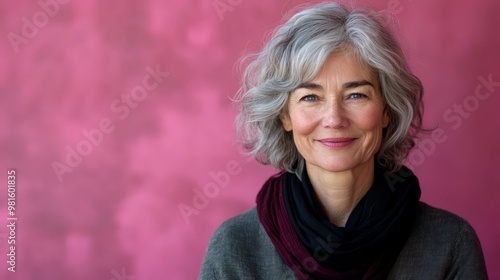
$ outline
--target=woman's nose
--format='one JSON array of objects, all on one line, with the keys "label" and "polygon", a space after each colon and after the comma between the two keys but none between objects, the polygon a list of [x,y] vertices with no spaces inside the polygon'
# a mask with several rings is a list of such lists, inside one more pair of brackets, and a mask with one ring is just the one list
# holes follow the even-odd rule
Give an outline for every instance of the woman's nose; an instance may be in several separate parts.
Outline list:
[{"label": "woman's nose", "polygon": [[333,100],[326,103],[326,108],[324,108],[323,122],[323,126],[325,127],[338,129],[339,128],[345,127],[349,124],[345,108],[344,107],[340,100]]}]

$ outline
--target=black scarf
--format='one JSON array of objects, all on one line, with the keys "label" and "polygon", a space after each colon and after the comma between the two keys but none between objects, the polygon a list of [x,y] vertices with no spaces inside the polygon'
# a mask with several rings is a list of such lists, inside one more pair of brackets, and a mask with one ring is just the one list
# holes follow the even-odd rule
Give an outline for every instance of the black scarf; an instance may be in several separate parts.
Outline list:
[{"label": "black scarf", "polygon": [[420,197],[420,190],[417,177],[408,169],[404,167],[396,173],[388,173],[376,163],[373,185],[353,210],[344,228],[338,227],[329,221],[316,196],[305,169],[301,180],[293,173],[283,173],[269,179],[257,196],[257,210],[261,222],[283,260],[294,272],[299,279],[385,279],[409,236],[416,216],[417,203]]}]

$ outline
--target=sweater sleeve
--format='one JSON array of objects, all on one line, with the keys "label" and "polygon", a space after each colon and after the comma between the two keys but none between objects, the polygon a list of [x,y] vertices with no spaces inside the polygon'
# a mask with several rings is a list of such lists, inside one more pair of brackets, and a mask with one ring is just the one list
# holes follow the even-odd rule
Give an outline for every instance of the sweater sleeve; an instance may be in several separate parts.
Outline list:
[{"label": "sweater sleeve", "polygon": [[248,211],[226,221],[216,230],[211,239],[207,248],[199,276],[199,280],[232,280],[236,279],[241,280],[295,279],[293,272],[285,265],[276,251],[272,243],[259,222],[255,207]]},{"label": "sweater sleeve", "polygon": [[[226,221],[216,230],[211,239],[207,248],[204,258],[199,276],[199,280],[212,280],[219,279],[217,280],[230,279],[240,279],[236,262],[238,260],[238,256],[234,255],[234,250],[238,243],[236,236],[233,235],[234,229],[232,229],[231,221]],[[237,258],[232,261],[230,260],[233,258]]]},{"label": "sweater sleeve", "polygon": [[470,224],[464,220],[463,220],[454,248],[454,256],[450,271],[449,278],[452,279],[478,279],[476,280],[488,279],[485,262],[480,242],[474,230]]}]

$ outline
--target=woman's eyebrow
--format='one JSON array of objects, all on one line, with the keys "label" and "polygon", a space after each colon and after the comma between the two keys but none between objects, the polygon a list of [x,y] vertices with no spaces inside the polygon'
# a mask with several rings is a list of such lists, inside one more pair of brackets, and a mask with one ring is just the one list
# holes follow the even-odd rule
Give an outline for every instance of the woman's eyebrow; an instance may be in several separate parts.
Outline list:
[{"label": "woman's eyebrow", "polygon": [[356,81],[348,82],[343,84],[343,89],[347,89],[356,88],[362,86],[368,85],[374,88],[375,88],[373,84],[370,82],[366,80],[358,80],[360,81]]},{"label": "woman's eyebrow", "polygon": [[[374,88],[375,88],[373,84],[370,82],[366,80],[358,80],[360,81],[355,81],[344,83],[342,87],[344,89],[349,89],[358,87],[368,85]],[[312,82],[307,82],[299,85],[297,88],[314,89],[318,89],[320,90],[324,88],[319,84]]]},{"label": "woman's eyebrow", "polygon": [[303,83],[298,86],[297,89],[299,88],[312,89],[322,89],[324,88],[320,85],[312,82],[305,82],[307,83]]}]

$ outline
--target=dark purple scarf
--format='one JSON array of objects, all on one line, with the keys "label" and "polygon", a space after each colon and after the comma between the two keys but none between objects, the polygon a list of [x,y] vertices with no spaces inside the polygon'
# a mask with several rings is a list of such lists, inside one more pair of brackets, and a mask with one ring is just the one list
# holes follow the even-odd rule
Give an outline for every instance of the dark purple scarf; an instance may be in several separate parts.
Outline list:
[{"label": "dark purple scarf", "polygon": [[351,214],[344,228],[338,227],[329,222],[314,192],[305,169],[301,180],[293,173],[280,173],[270,178],[264,185],[257,197],[257,210],[260,221],[285,264],[291,269],[299,279],[385,279],[409,236],[416,216],[417,203],[420,197],[420,190],[417,177],[406,167],[402,167],[399,173],[389,173],[376,164],[373,185]]}]

